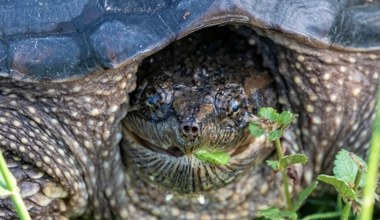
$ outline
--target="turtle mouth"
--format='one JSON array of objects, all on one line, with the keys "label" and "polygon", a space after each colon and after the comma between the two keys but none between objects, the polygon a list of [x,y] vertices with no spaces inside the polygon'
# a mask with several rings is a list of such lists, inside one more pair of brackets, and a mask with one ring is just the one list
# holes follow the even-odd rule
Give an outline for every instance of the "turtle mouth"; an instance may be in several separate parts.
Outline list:
[{"label": "turtle mouth", "polygon": [[171,191],[183,194],[195,194],[220,188],[230,183],[235,180],[251,168],[261,163],[271,153],[273,148],[263,136],[262,138],[248,137],[244,141],[234,148],[227,151],[231,157],[228,163],[224,165],[210,163],[206,161],[202,161],[196,158],[193,153],[184,153],[179,146],[172,146],[165,149],[159,146],[155,143],[149,142],[123,126],[123,135],[124,139],[121,146],[124,153],[124,159],[129,169],[148,181],[161,186]]},{"label": "turtle mouth", "polygon": [[[174,145],[167,148],[166,149],[161,147],[138,136],[138,135],[131,131],[127,130],[128,131],[124,131],[129,133],[128,137],[139,143],[139,145],[140,145],[152,151],[157,153],[164,154],[174,157],[192,156],[193,153],[186,153],[182,151],[180,147]],[[248,148],[249,148],[250,144],[253,141],[247,140],[245,140],[240,144],[236,147],[227,151],[228,154],[232,157],[234,157],[242,153]]]},{"label": "turtle mouth", "polygon": [[169,155],[175,157],[180,157],[185,156],[185,154],[180,148],[176,146],[172,146],[166,149],[160,147],[150,142],[143,139],[133,132],[127,130],[126,132],[129,132],[130,135],[126,135],[129,137],[133,140],[139,143],[139,145],[140,145],[152,151],[157,153]]}]

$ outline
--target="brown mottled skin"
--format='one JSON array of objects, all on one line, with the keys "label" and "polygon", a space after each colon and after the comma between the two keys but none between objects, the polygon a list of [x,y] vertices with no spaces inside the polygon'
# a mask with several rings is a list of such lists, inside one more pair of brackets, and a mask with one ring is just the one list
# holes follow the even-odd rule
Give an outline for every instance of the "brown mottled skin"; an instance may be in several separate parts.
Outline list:
[{"label": "brown mottled skin", "polygon": [[[254,114],[259,107],[269,105],[281,109],[288,109],[300,116],[286,133],[283,141],[287,152],[305,152],[310,158],[310,163],[303,168],[294,168],[301,185],[308,182],[319,172],[328,172],[332,157],[338,149],[345,148],[364,154],[368,146],[371,123],[374,117],[375,97],[379,66],[379,52],[356,53],[327,49],[317,49],[289,40],[286,47],[276,44],[269,40],[257,37],[250,31],[223,28],[210,30],[221,37],[215,41],[208,38],[210,32],[202,32],[180,42],[160,54],[145,60],[137,74],[138,85],[130,100],[128,94],[135,90],[137,63],[104,72],[96,72],[84,77],[65,81],[43,82],[25,82],[9,79],[0,79],[0,146],[17,180],[32,218],[65,218],[82,216],[94,219],[248,219],[256,215],[257,209],[283,205],[278,186],[280,179],[261,162],[271,155],[273,148],[266,140],[247,137],[246,127],[248,114]],[[216,166],[194,159],[194,153],[200,148],[226,149],[233,157],[227,166]],[[0,218],[9,219],[15,216],[10,200],[0,198]],[[189,173],[198,174],[190,179]],[[239,109],[234,111],[237,104]]]}]

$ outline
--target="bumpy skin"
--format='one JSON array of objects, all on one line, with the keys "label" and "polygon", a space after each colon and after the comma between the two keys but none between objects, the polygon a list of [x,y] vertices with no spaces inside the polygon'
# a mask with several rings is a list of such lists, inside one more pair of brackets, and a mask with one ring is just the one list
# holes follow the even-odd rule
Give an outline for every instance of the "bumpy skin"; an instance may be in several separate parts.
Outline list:
[{"label": "bumpy skin", "polygon": [[348,149],[365,157],[368,149],[372,122],[375,116],[374,112],[376,105],[376,95],[379,73],[379,51],[371,53],[349,52],[327,49],[317,49],[295,43],[291,43],[288,50],[281,46],[269,47],[263,46],[261,51],[271,50],[270,56],[265,56],[265,62],[274,74],[279,95],[279,101],[286,108],[299,115],[295,128],[285,138],[291,151],[296,152],[302,151],[307,153],[311,160],[306,170],[303,171],[303,176],[307,182],[311,181],[311,176],[321,172],[328,172],[327,169],[331,164],[336,151],[342,148]]},{"label": "bumpy skin", "polygon": [[[134,74],[137,65],[109,71],[107,75],[102,72],[94,73],[89,76],[71,81],[27,83],[15,80],[1,79],[0,144],[0,148],[4,153],[19,184],[28,210],[33,218],[43,218],[63,216],[70,217],[82,215],[86,212],[106,218],[111,218],[112,209],[108,205],[110,200],[109,193],[104,193],[108,187],[121,188],[120,173],[123,173],[119,149],[110,147],[121,140],[119,125],[126,112],[126,106],[128,102],[127,93],[135,89],[135,78]],[[5,219],[14,218],[15,214],[10,199],[0,199],[0,216]]]}]

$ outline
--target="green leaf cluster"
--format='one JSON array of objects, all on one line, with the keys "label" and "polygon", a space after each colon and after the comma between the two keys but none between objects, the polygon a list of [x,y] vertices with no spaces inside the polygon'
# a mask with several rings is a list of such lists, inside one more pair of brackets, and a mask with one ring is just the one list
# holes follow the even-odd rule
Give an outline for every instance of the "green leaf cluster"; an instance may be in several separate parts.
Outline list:
[{"label": "green leaf cluster", "polygon": [[272,169],[277,170],[285,169],[290,166],[296,164],[306,164],[308,160],[308,158],[306,155],[302,154],[291,154],[293,155],[288,155],[284,156],[278,160],[267,160],[266,162]]},{"label": "green leaf cluster", "polygon": [[274,109],[269,107],[265,107],[260,109],[257,115],[249,126],[250,133],[257,137],[266,134],[267,138],[275,144],[278,157],[278,160],[267,160],[266,162],[273,170],[281,172],[283,181],[285,195],[287,206],[285,210],[281,210],[276,208],[272,208],[259,211],[265,218],[274,219],[285,219],[283,218],[297,219],[297,211],[312,192],[317,186],[318,182],[316,181],[302,191],[299,195],[294,205],[289,190],[289,184],[287,170],[289,166],[296,164],[303,164],[307,163],[308,159],[307,155],[301,154],[283,155],[280,139],[283,135],[285,129],[291,124],[294,119],[295,115],[288,111],[286,111],[279,113]]},{"label": "green leaf cluster", "polygon": [[[361,158],[354,154],[343,149],[343,150],[339,151],[334,162],[334,166],[333,170],[334,176],[324,175],[325,174],[319,175],[317,179],[328,184],[332,185],[339,193],[342,198],[347,201],[352,200],[357,200],[357,193],[354,189],[357,187],[363,187],[365,183],[365,174],[367,170],[367,166],[365,162]],[[358,173],[360,173],[360,179],[357,180]]]},{"label": "green leaf cluster", "polygon": [[[275,142],[278,160],[267,160],[266,162],[273,170],[281,172],[283,180],[284,189],[287,205],[286,209],[282,210],[277,208],[272,208],[260,211],[260,214],[266,218],[273,219],[297,219],[297,211],[308,197],[318,185],[318,181],[315,181],[310,185],[299,193],[294,205],[288,191],[288,183],[287,170],[289,166],[296,164],[304,164],[308,161],[308,157],[303,154],[283,155],[283,151],[281,147],[280,139],[283,135],[285,129],[291,124],[295,117],[291,112],[287,111],[279,113],[274,109],[269,107],[265,107],[260,109],[257,115],[252,117],[252,122],[249,126],[249,130],[251,134],[257,137],[261,136],[265,134],[268,140]],[[318,176],[316,180],[332,185],[338,192],[340,197],[345,203],[344,209],[338,212],[324,213],[327,216],[336,216],[340,214],[344,220],[349,219],[351,209],[355,211],[360,210],[361,192],[362,188],[364,188],[367,171],[367,165],[363,159],[351,152],[344,150],[338,152],[334,161],[333,176],[323,174]],[[319,214],[318,216],[323,216]]]},{"label": "green leaf cluster", "polygon": [[249,125],[249,129],[252,135],[259,137],[264,134],[267,134],[269,140],[272,141],[281,138],[286,127],[290,125],[294,119],[295,115],[288,111],[284,111],[279,113],[274,109],[270,107],[264,107],[259,110],[257,115],[258,119]]},{"label": "green leaf cluster", "polygon": [[334,161],[334,166],[333,170],[334,176],[326,175],[323,174],[318,176],[317,179],[328,184],[332,185],[338,192],[340,196],[343,200],[345,204],[342,215],[342,219],[348,219],[350,215],[351,207],[355,210],[359,210],[360,202],[360,194],[361,189],[365,184],[365,178],[367,170],[367,164],[358,156],[351,152],[349,152],[343,149],[344,150],[339,151]]},{"label": "green leaf cluster", "polygon": [[294,117],[293,113],[292,113],[288,111],[284,111],[280,113],[279,113],[274,109],[270,107],[263,107],[262,109],[261,107],[258,113],[258,117],[262,119],[267,120],[272,123],[277,123],[282,126],[287,126],[292,122]]}]

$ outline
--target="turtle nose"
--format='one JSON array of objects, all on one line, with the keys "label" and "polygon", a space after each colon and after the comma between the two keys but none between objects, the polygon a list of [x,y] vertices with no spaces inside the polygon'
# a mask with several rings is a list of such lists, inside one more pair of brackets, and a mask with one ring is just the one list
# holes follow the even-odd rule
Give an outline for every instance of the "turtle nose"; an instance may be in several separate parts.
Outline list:
[{"label": "turtle nose", "polygon": [[198,136],[200,132],[200,126],[194,119],[190,119],[185,121],[184,121],[180,123],[180,132],[185,136],[189,138],[194,138]]}]

